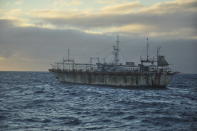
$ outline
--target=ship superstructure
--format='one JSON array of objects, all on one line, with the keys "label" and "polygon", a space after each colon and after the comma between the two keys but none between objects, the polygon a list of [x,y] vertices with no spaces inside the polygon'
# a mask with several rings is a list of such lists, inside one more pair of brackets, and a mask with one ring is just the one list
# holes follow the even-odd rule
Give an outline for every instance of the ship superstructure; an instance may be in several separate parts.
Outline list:
[{"label": "ship superstructure", "polygon": [[[128,87],[155,87],[157,88],[166,87],[175,73],[170,70],[169,65],[164,56],[159,54],[160,48],[157,49],[157,56],[152,58],[149,55],[149,43],[147,37],[146,44],[147,54],[146,58],[140,58],[140,64],[137,65],[133,62],[127,62],[124,64],[120,63],[120,58],[119,56],[120,52],[119,45],[120,41],[119,40],[119,36],[117,36],[116,44],[113,47],[113,61],[108,63],[105,61],[101,63],[99,57],[90,57],[90,63],[77,63],[74,59],[70,59],[69,48],[68,51],[68,58],[60,62],[53,64],[51,69],[49,71],[54,73],[60,81],[64,82],[80,84],[103,85],[109,86]],[[91,62],[94,60],[98,61],[95,63]]]}]

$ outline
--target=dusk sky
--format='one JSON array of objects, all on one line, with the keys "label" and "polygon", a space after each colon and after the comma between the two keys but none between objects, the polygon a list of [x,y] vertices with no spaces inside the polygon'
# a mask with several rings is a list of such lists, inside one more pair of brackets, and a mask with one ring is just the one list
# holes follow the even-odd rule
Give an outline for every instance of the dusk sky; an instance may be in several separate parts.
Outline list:
[{"label": "dusk sky", "polygon": [[138,63],[140,56],[146,56],[146,37],[148,34],[150,45],[150,51],[151,55],[156,55],[156,48],[161,47],[161,54],[166,56],[173,69],[185,73],[197,73],[197,14],[197,0],[0,0],[0,71],[47,71],[51,64],[56,61],[61,61],[66,55],[67,48],[70,48],[72,57],[76,59],[79,62],[88,62],[90,56],[98,56],[103,57],[110,61],[110,55],[112,51],[112,47],[115,42],[117,33],[120,37],[120,41],[121,57],[123,62],[128,61],[134,61]]}]

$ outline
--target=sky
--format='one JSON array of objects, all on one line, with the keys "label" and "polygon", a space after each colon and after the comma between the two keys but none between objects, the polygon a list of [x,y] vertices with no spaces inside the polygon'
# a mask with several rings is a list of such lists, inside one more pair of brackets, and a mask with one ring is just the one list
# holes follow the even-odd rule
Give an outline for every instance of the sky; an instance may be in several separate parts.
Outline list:
[{"label": "sky", "polygon": [[0,71],[47,71],[51,64],[58,61],[62,61],[63,57],[66,57],[68,47],[70,49],[72,58],[79,62],[89,62],[89,57],[99,56],[105,58],[109,61],[111,60],[112,47],[115,43],[116,37],[118,34],[120,37],[120,50],[122,62],[131,61],[138,63],[140,56],[146,56],[146,37],[149,36],[150,50],[150,56],[156,55],[156,48],[161,46],[161,54],[166,56],[167,59],[173,69],[185,73],[197,73],[197,52],[197,1],[195,0],[93,0],[8,0],[0,0]]}]

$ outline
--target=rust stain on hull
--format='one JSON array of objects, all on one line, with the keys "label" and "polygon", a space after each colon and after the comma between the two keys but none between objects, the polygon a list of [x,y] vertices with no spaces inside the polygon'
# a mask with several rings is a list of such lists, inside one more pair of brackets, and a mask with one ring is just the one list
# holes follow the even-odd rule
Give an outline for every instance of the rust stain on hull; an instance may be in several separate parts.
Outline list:
[{"label": "rust stain on hull", "polygon": [[55,75],[57,76],[60,81],[64,82],[81,84],[100,85],[114,86],[127,87],[139,87],[143,86],[154,87],[165,87],[169,82],[173,74],[169,73],[156,73],[146,72],[148,73],[142,72],[98,72],[78,71],[54,71]]}]

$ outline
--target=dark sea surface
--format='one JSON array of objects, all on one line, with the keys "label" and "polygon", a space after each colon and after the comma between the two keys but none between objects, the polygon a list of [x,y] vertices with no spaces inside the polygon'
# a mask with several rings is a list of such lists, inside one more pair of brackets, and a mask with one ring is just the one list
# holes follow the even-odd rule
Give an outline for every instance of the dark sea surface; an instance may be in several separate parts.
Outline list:
[{"label": "dark sea surface", "polygon": [[3,131],[86,131],[90,130],[107,131],[197,131],[197,75],[185,74],[180,74],[175,76],[171,84],[165,89],[160,90],[156,89],[134,89],[108,88],[92,86],[82,85],[63,84],[56,80],[53,74],[45,72],[0,72],[0,130]]}]

